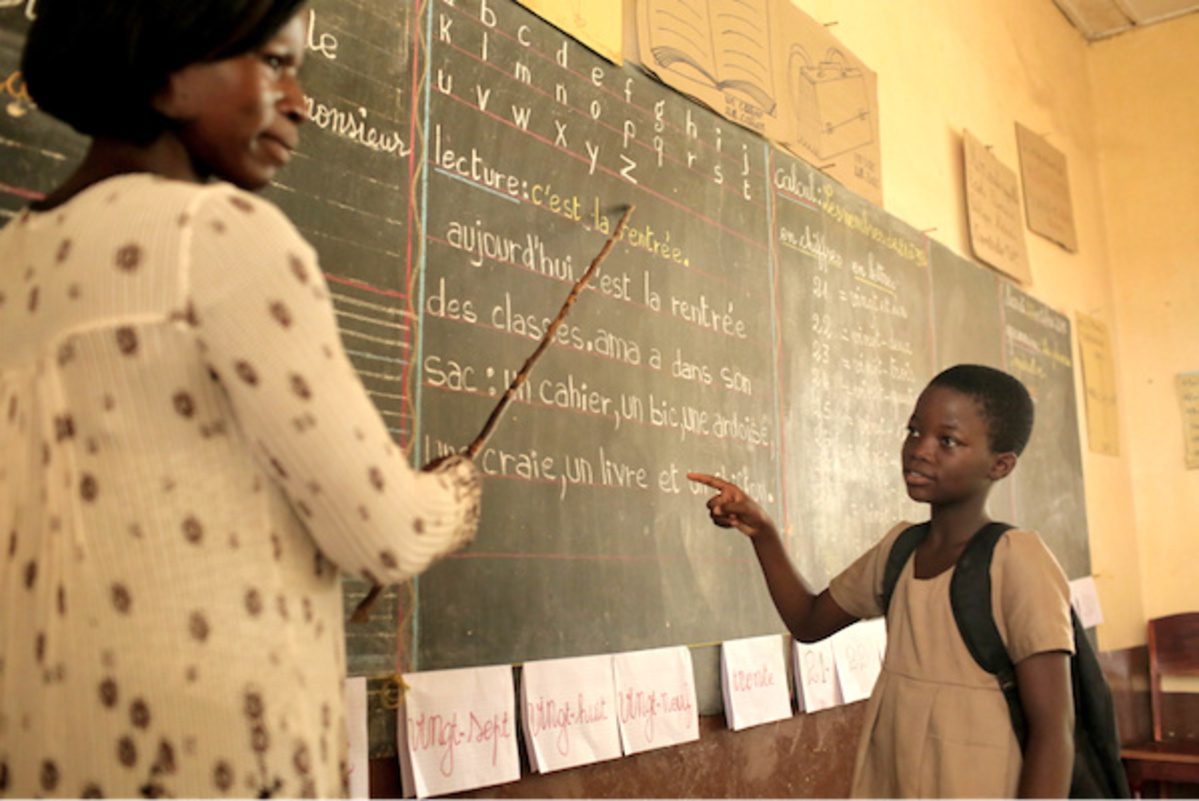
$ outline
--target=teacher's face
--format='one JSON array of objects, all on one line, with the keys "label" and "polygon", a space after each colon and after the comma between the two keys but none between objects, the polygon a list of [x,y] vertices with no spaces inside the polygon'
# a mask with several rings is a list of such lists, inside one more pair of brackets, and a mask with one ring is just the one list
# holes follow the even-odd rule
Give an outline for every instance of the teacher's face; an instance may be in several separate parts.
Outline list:
[{"label": "teacher's face", "polygon": [[219,61],[193,64],[172,75],[160,101],[160,109],[178,123],[173,131],[187,150],[198,179],[216,178],[226,180],[246,190],[256,190],[266,185],[289,160],[299,141],[298,128],[306,118],[303,94],[297,74],[304,55],[306,33],[304,17],[298,12],[266,42],[250,52]]}]

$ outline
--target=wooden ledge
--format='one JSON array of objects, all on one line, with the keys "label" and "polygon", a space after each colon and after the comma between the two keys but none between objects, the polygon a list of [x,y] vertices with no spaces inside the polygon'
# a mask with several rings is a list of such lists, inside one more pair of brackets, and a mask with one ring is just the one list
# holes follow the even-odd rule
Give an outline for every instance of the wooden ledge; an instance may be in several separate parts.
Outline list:
[{"label": "wooden ledge", "polygon": [[1121,758],[1127,760],[1137,760],[1147,762],[1172,762],[1199,765],[1199,741],[1167,741],[1163,742],[1147,742],[1121,748]]}]

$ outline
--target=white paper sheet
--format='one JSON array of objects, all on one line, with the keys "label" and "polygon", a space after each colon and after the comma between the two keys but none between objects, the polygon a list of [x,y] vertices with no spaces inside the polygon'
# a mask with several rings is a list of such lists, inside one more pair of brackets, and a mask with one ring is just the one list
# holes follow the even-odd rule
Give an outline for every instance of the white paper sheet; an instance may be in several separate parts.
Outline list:
[{"label": "white paper sheet", "polygon": [[367,682],[366,677],[351,677],[346,679],[344,687],[345,705],[345,718],[347,730],[348,745],[349,797],[356,799],[369,798],[369,760]]},{"label": "white paper sheet", "polygon": [[687,646],[674,647],[616,654],[613,658],[617,697],[618,724],[624,753],[631,754],[678,744],[698,739],[698,716],[691,656]]},{"label": "white paper sheet", "polygon": [[723,642],[721,652],[723,693],[726,721],[729,729],[736,730],[784,719],[791,716],[791,704],[786,675],[785,649],[782,634]]},{"label": "white paper sheet", "polygon": [[862,621],[840,631],[831,638],[838,682],[844,702],[851,703],[868,698],[882,669],[878,652],[877,639],[869,626]]},{"label": "white paper sheet", "polygon": [[1071,602],[1084,628],[1089,628],[1102,624],[1104,620],[1096,587],[1093,577],[1087,576],[1069,582]]},{"label": "white paper sheet", "polygon": [[511,667],[506,665],[404,674],[402,678],[407,686],[398,719],[398,747],[406,796],[427,797],[514,781],[520,778],[516,733],[515,692]]},{"label": "white paper sheet", "polygon": [[816,643],[805,644],[795,640],[793,648],[797,699],[800,711],[811,713],[834,707],[843,703],[836,678],[834,657],[832,647],[832,638],[827,638]]},{"label": "white paper sheet", "polygon": [[875,644],[879,659],[880,665],[884,664],[887,642],[887,629],[885,617],[879,617],[863,621],[861,625],[863,625],[869,633],[870,637]]},{"label": "white paper sheet", "polygon": [[576,658],[524,662],[521,676],[522,726],[531,766],[535,772],[548,772],[621,757],[621,750],[611,654]]}]

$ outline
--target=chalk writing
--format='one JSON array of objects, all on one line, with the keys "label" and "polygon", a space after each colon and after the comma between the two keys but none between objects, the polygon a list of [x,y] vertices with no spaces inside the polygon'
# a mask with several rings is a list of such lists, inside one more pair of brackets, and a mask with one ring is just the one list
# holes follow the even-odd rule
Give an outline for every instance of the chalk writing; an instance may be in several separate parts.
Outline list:
[{"label": "chalk writing", "polygon": [[[566,293],[610,234],[626,203],[637,207],[600,271],[568,315],[532,376],[519,388],[500,428],[478,457],[492,495],[473,551],[447,561],[440,576],[423,583],[453,582],[495,559],[515,559],[518,569],[504,572],[495,591],[504,604],[546,609],[544,631],[528,635],[548,657],[612,649],[606,639],[649,623],[634,595],[609,598],[612,626],[593,626],[598,607],[565,602],[546,606],[543,594],[565,584],[591,595],[601,578],[584,566],[613,559],[645,564],[711,553],[713,565],[727,562],[736,543],[700,532],[682,511],[694,501],[683,473],[699,465],[736,477],[768,503],[778,503],[778,440],[769,275],[765,151],[759,141],[636,73],[615,70],[510,4],[434,3],[430,15],[426,174],[430,198],[423,229],[428,259],[417,304],[424,317],[415,383],[420,393],[418,449],[423,460],[461,446],[463,420],[482,419],[546,329]],[[453,650],[464,610],[420,606],[422,639],[436,667]],[[736,615],[772,616],[765,592],[748,602],[731,577],[706,567],[695,576],[714,597],[737,597]],[[692,609],[676,608],[683,594],[671,587],[667,606],[677,637],[706,625]],[[479,648],[498,657],[504,627],[470,623],[488,642]],[[654,717],[655,744],[663,742],[661,711]],[[560,717],[571,696],[558,696],[553,714]],[[553,576],[530,578],[552,564]]]},{"label": "chalk writing", "polygon": [[329,60],[336,60],[339,43],[335,35],[326,31],[320,31],[318,28],[317,13],[315,9],[309,9],[307,31],[307,49]]},{"label": "chalk writing", "polygon": [[855,212],[838,202],[834,189],[831,185],[825,185],[820,206],[830,219],[844,226],[848,229],[865,234],[873,241],[892,251],[901,258],[923,267],[928,266],[928,257],[926,248],[919,244],[884,230],[870,219],[866,214]]},{"label": "chalk writing", "polygon": [[1005,298],[1005,305],[1007,309],[1016,312],[1043,327],[1057,334],[1064,334],[1068,332],[1068,321],[1047,307],[1032,300],[1029,296],[1022,293],[1008,292]]},{"label": "chalk writing", "polygon": [[[900,430],[927,370],[929,331],[923,326],[926,250],[919,233],[895,225],[864,203],[849,206],[847,196],[801,163],[782,159],[771,171],[777,200],[774,238],[779,268],[782,340],[789,343],[782,369],[789,376],[782,441],[800,444],[802,455],[787,486],[788,497],[803,503],[814,493],[830,506],[807,519],[798,557],[807,575],[830,577],[877,539],[878,532],[902,515],[907,501],[895,479],[894,456]],[[810,545],[827,536],[846,546],[842,555]]]},{"label": "chalk writing", "polygon": [[362,106],[349,110],[320,100],[310,95],[305,95],[305,106],[307,117],[318,128],[332,133],[355,144],[374,151],[394,154],[407,157],[411,152],[409,147],[398,132],[379,129],[368,122],[368,110]]}]

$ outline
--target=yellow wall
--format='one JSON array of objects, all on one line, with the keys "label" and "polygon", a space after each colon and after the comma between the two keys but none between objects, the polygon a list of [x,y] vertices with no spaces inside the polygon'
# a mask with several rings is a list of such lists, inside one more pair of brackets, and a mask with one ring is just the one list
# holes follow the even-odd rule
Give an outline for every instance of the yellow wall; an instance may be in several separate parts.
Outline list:
[{"label": "yellow wall", "polygon": [[[970,254],[962,177],[961,130],[971,130],[1005,163],[1018,170],[1014,122],[1043,134],[1067,157],[1079,248],[1072,254],[1036,234],[1026,232],[1033,277],[1029,291],[1073,320],[1079,311],[1105,322],[1113,339],[1120,396],[1121,456],[1092,455],[1084,442],[1083,460],[1093,567],[1106,620],[1098,632],[1102,649],[1121,648],[1143,643],[1146,617],[1199,607],[1199,582],[1185,550],[1199,532],[1199,473],[1182,471],[1180,413],[1171,393],[1176,371],[1199,369],[1199,326],[1195,221],[1199,197],[1196,180],[1199,107],[1194,76],[1199,74],[1199,17],[1191,16],[1090,46],[1049,0],[1009,0],[981,3],[956,0],[793,0],[796,6],[823,23],[837,22],[830,30],[878,73],[885,209],[965,256]],[[1076,360],[1080,420],[1084,420],[1080,362]]]},{"label": "yellow wall", "polygon": [[1173,378],[1179,372],[1199,370],[1199,80],[1199,15],[1192,15],[1093,45],[1090,62],[1111,273],[1117,298],[1116,317],[1124,447],[1129,455],[1140,558],[1143,606],[1147,617],[1199,609],[1199,574],[1195,559],[1199,534],[1199,470],[1183,470],[1182,422]]}]

